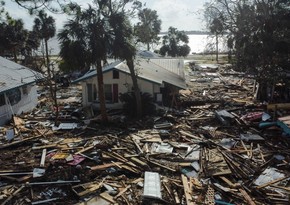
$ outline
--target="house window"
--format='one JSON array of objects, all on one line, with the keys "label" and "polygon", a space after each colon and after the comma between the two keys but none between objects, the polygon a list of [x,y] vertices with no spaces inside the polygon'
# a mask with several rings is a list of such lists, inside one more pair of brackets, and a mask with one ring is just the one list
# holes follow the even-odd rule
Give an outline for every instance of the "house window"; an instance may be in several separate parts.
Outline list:
[{"label": "house window", "polygon": [[0,94],[0,106],[6,105],[5,98],[4,94]]},{"label": "house window", "polygon": [[113,79],[119,79],[119,71],[117,70],[113,70]]},{"label": "house window", "polygon": [[9,91],[8,90],[7,94],[6,94],[9,101],[10,105],[14,105],[18,103],[21,99],[21,93],[19,89],[14,89]]},{"label": "house window", "polygon": [[112,89],[112,85],[110,84],[104,84],[104,88],[105,98],[106,101],[110,102],[114,101],[113,100],[112,94],[113,96]]},{"label": "house window", "polygon": [[22,89],[23,96],[24,95],[28,95],[28,87],[27,86],[23,86]]},{"label": "house window", "polygon": [[97,90],[95,84],[88,83],[87,86],[88,102],[93,102],[97,97]]}]

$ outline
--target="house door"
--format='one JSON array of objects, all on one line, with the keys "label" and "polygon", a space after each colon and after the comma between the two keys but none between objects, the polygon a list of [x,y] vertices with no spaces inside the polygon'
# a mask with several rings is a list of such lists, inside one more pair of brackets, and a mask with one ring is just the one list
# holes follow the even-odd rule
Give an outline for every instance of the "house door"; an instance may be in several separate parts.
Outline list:
[{"label": "house door", "polygon": [[119,94],[118,89],[118,84],[113,84],[113,101],[114,103],[118,103]]}]

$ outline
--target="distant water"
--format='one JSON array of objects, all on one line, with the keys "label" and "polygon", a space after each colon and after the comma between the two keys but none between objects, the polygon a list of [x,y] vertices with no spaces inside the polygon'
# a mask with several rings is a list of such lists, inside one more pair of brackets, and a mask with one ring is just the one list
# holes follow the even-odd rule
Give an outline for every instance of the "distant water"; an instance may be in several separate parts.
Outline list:
[{"label": "distant water", "polygon": [[[212,37],[214,36],[206,35],[199,35],[193,34],[195,35],[188,35],[189,37],[189,42],[188,44],[191,49],[191,52],[189,53],[201,53],[211,51],[215,51],[215,38]],[[53,37],[49,42],[50,53],[53,55],[58,55],[60,50],[59,45],[59,44],[56,37]],[[222,39],[220,39],[219,42],[219,52],[223,52],[227,50],[225,41]],[[159,45],[156,45],[152,48],[155,50],[160,48],[161,46],[162,38]],[[142,46],[141,49],[145,49],[147,48]],[[160,37],[162,37],[161,34]]]},{"label": "distant water", "polygon": [[[216,44],[215,39],[213,36],[207,35],[188,35],[189,37],[189,44],[188,44],[191,49],[191,53],[196,53],[211,52],[216,50],[215,45]],[[223,52],[227,50],[226,48],[226,44],[225,40],[221,39],[219,39],[219,52]]]},{"label": "distant water", "polygon": [[[189,43],[188,44],[191,49],[191,52],[189,53],[198,53],[211,52],[216,50],[215,45],[215,40],[214,36],[210,35],[204,35],[190,34],[192,35],[188,35],[189,39]],[[221,39],[219,39],[219,52],[223,52],[227,50],[225,40]],[[162,35],[160,35],[161,39],[160,38],[160,42],[162,42]],[[159,49],[161,45],[160,45],[155,48]]]}]

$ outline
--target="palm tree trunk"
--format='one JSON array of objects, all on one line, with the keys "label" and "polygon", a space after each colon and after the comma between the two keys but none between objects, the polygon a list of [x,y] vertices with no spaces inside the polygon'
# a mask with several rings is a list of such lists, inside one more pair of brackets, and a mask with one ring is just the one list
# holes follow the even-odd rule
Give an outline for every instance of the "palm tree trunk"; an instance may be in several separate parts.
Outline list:
[{"label": "palm tree trunk", "polygon": [[52,82],[53,81],[52,76],[52,72],[50,68],[50,62],[48,50],[48,41],[46,40],[44,40],[45,44],[45,51],[47,66],[48,77],[48,81],[51,97],[52,98],[55,109],[55,123],[57,123],[59,114],[59,110],[57,101],[56,92],[57,90],[56,88],[57,86],[55,81],[55,87],[53,87]]},{"label": "palm tree trunk", "polygon": [[101,60],[97,60],[96,65],[97,72],[98,86],[98,93],[100,105],[101,116],[102,118],[102,122],[107,122],[108,120],[108,116],[107,116],[105,100],[104,88],[103,77],[102,69]]},{"label": "palm tree trunk", "polygon": [[151,50],[150,49],[150,45],[151,44],[147,43],[147,51]]},{"label": "palm tree trunk", "polygon": [[216,61],[218,64],[218,35],[216,33]]},{"label": "palm tree trunk", "polygon": [[132,81],[133,82],[134,92],[136,99],[137,114],[137,118],[141,118],[143,113],[142,106],[141,96],[137,81],[137,77],[135,73],[134,67],[134,63],[132,57],[131,59],[127,59],[127,64],[129,68]]},{"label": "palm tree trunk", "polygon": [[14,46],[13,50],[14,60],[15,63],[18,63],[17,60],[16,48]]}]

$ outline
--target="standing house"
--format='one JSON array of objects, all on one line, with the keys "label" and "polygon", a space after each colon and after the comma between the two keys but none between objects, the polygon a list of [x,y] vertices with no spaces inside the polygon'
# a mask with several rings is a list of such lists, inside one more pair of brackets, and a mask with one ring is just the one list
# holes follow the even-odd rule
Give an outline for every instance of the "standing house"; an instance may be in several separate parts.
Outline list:
[{"label": "standing house", "polygon": [[6,59],[0,56],[0,125],[4,124],[11,119],[12,115],[20,114],[23,112],[27,112],[31,110],[36,106],[38,101],[37,98],[37,88],[35,83],[37,79],[41,79],[42,75],[41,74],[21,65],[14,62]]},{"label": "standing house", "polygon": [[[177,93],[181,89],[185,89],[186,87],[183,69],[184,64],[182,59],[162,59],[157,58],[151,59],[137,58],[135,61],[135,70],[137,75],[138,85],[141,92],[151,94],[154,98],[156,102],[161,104],[169,101],[173,93]],[[103,67],[104,87],[107,108],[122,108],[122,103],[119,99],[119,95],[122,93],[133,92],[133,86],[129,69],[127,66],[125,61],[116,61]],[[96,68],[86,73],[86,74],[73,82],[81,82],[82,88],[83,106],[93,105],[93,107],[98,107],[97,76]]]}]

